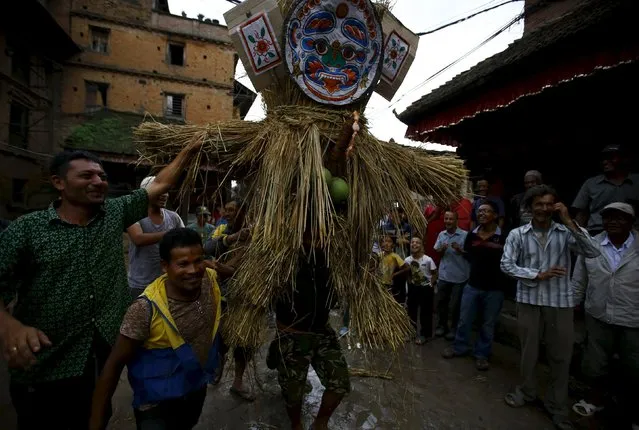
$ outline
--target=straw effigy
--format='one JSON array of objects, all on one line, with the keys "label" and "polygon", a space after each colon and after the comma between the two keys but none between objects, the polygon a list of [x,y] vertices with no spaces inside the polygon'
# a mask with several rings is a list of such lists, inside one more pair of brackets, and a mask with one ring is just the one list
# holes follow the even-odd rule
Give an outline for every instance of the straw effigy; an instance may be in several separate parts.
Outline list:
[{"label": "straw effigy", "polygon": [[[326,253],[335,293],[340,302],[350,308],[351,330],[361,343],[371,348],[396,350],[413,331],[406,312],[382,285],[371,259],[372,246],[378,232],[380,220],[396,202],[405,209],[410,223],[420,232],[425,232],[425,221],[421,209],[413,199],[413,191],[445,204],[457,199],[467,175],[461,160],[454,157],[429,155],[425,150],[380,141],[369,132],[364,115],[359,119],[360,129],[354,139],[354,149],[346,155],[346,144],[352,135],[353,111],[363,109],[368,100],[362,100],[359,106],[323,106],[309,100],[292,81],[278,84],[263,92],[267,117],[259,122],[232,120],[203,126],[189,125],[167,125],[151,122],[142,123],[134,132],[141,159],[158,166],[163,165],[183,148],[194,141],[202,141],[200,153],[191,160],[181,192],[184,196],[190,193],[201,167],[213,165],[227,172],[228,177],[245,181],[250,184],[245,199],[248,203],[247,217],[252,226],[252,240],[229,289],[230,302],[223,329],[224,340],[232,346],[257,347],[263,342],[262,334],[268,312],[279,298],[291,294],[299,258],[310,258],[304,252],[304,233],[310,230],[313,242]],[[323,175],[324,167],[347,181],[350,191],[346,204],[334,205]],[[289,1],[280,2],[280,8],[286,13]]]}]

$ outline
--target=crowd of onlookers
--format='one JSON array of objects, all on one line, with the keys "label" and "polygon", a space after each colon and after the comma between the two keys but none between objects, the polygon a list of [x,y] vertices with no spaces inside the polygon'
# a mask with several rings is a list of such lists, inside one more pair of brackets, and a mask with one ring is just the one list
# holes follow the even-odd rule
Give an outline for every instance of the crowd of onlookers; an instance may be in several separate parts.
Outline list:
[{"label": "crowd of onlookers", "polygon": [[[464,199],[448,207],[427,206],[424,213],[429,227],[423,235],[411,228],[402,210],[394,210],[383,225],[381,252],[382,279],[400,303],[405,301],[414,326],[419,329],[415,342],[422,345],[435,336],[443,336],[453,343],[441,353],[446,359],[473,354],[477,370],[488,370],[495,328],[509,285],[516,281],[514,299],[517,304],[517,319],[521,349],[521,384],[504,397],[509,406],[520,407],[537,400],[536,368],[541,344],[545,345],[550,371],[550,380],[543,403],[558,429],[573,429],[567,405],[569,373],[574,341],[574,308],[585,309],[586,341],[582,369],[592,388],[587,397],[574,404],[571,409],[578,415],[588,417],[601,410],[607,401],[604,396],[610,389],[610,370],[613,363],[618,365],[622,382],[614,387],[622,405],[628,428],[639,429],[636,387],[639,380],[639,244],[636,240],[635,208],[639,199],[639,176],[629,173],[627,159],[621,147],[612,144],[602,151],[603,174],[588,179],[579,191],[570,209],[544,181],[540,172],[533,170],[524,174],[524,191],[514,196],[508,205],[490,192],[490,183],[483,178],[476,181],[474,200]],[[437,323],[433,331],[433,297],[437,297]],[[477,338],[471,347],[471,334],[474,324],[479,328]]]},{"label": "crowd of onlookers", "polygon": [[[212,213],[200,206],[195,221],[185,228],[182,218],[166,208],[168,194],[201,142],[192,143],[154,177],[145,178],[137,191],[119,198],[107,199],[108,183],[101,161],[93,154],[82,151],[57,153],[50,166],[51,182],[60,195],[46,210],[33,212],[12,222],[0,235],[0,346],[11,373],[10,392],[20,430],[45,428],[50,425],[76,429],[104,429],[111,415],[111,400],[125,365],[133,396],[133,407],[138,429],[182,430],[192,428],[199,420],[209,384],[219,383],[230,348],[222,334],[222,314],[233,299],[226,287],[240,265],[252,236],[245,220],[246,204],[234,199]],[[308,389],[307,372],[312,364],[325,390],[313,426],[317,430],[328,429],[328,420],[350,389],[349,370],[335,333],[328,323],[332,294],[328,261],[308,230],[304,233],[300,261],[290,287],[293,294],[272,304],[276,328],[266,364],[276,371],[292,429],[302,429],[302,401]],[[234,375],[230,393],[244,401],[254,401],[254,395],[243,383],[245,368],[255,353],[248,348],[233,347]],[[129,232],[129,263],[125,268],[122,231]],[[209,221],[211,215],[218,218],[214,226]]]},{"label": "crowd of onlookers", "polygon": [[[165,208],[167,195],[198,143],[194,142],[154,177],[145,179],[138,190],[121,198],[107,199],[108,185],[100,160],[88,152],[64,152],[53,159],[50,179],[61,197],[46,210],[31,213],[11,223],[0,235],[0,340],[4,356],[12,370],[10,390],[21,430],[63,423],[71,428],[103,429],[111,414],[110,401],[123,368],[127,366],[137,424],[140,429],[191,429],[200,416],[208,385],[219,382],[229,348],[220,333],[220,315],[232,298],[227,289],[252,237],[245,221],[246,205],[235,199],[211,213],[205,206],[197,209],[196,220],[185,228],[180,216]],[[615,366],[622,377],[613,392],[623,406],[624,428],[639,429],[637,385],[639,381],[639,243],[636,239],[636,205],[639,200],[639,177],[630,173],[621,147],[612,145],[602,152],[603,173],[587,180],[570,206],[563,203],[537,170],[524,173],[524,191],[505,204],[484,178],[475,181],[475,196],[444,207],[428,205],[423,213],[429,224],[426,232],[414,231],[400,207],[381,223],[382,234],[372,251],[377,255],[380,280],[406,309],[416,330],[415,342],[421,345],[440,335],[452,343],[441,352],[445,359],[473,355],[478,370],[489,370],[496,324],[509,287],[513,282],[521,350],[521,381],[503,400],[515,409],[537,401],[538,387],[535,371],[542,343],[549,361],[550,379],[544,398],[544,406],[558,429],[572,429],[568,405],[568,380],[574,340],[574,308],[584,306],[587,335],[582,367],[592,390],[571,409],[581,416],[591,416],[610,404],[610,371]],[[327,322],[331,308],[330,266],[308,230],[303,240],[303,254],[291,284],[292,294],[273,304],[276,330],[267,359],[268,367],[276,370],[293,430],[301,429],[302,399],[308,388],[306,378],[312,364],[325,389],[313,428],[326,430],[329,418],[350,389],[348,369],[336,335]],[[241,380],[254,351],[235,347],[232,394],[248,402],[255,398]],[[130,234],[128,273],[123,263],[122,230]],[[345,310],[342,334],[348,333],[349,308]],[[473,343],[473,327],[479,327]]]}]

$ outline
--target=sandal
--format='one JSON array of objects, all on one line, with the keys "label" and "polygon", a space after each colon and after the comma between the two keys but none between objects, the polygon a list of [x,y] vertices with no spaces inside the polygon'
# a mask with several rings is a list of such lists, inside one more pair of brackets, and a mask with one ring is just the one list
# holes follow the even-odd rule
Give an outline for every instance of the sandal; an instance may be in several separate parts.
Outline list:
[{"label": "sandal", "polygon": [[476,359],[475,366],[476,364],[476,369],[480,371],[486,371],[490,369],[490,365],[487,359]]},{"label": "sandal", "polygon": [[573,424],[568,418],[564,417],[553,417],[553,423],[557,429],[562,430],[571,430],[575,429]]},{"label": "sandal", "polygon": [[572,410],[579,415],[583,417],[591,417],[596,413],[602,411],[604,408],[592,404],[587,402],[583,399],[576,403],[572,406]]},{"label": "sandal", "polygon": [[251,402],[255,401],[255,396],[250,392],[249,391],[236,389],[235,387],[231,387],[229,390],[231,394],[232,394],[246,401]]},{"label": "sandal", "polygon": [[524,406],[530,402],[526,400],[523,396],[516,392],[511,392],[513,393],[507,393],[504,398],[505,403],[509,406],[515,408],[519,408]]}]

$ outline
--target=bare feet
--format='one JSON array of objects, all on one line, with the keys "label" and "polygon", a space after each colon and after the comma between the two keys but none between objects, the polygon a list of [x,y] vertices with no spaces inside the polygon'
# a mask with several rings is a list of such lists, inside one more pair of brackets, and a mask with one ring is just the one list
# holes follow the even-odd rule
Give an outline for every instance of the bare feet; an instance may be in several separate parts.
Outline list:
[{"label": "bare feet", "polygon": [[242,382],[233,381],[234,382],[229,391],[234,395],[248,402],[252,402],[255,400],[255,396],[248,390],[244,388]]}]

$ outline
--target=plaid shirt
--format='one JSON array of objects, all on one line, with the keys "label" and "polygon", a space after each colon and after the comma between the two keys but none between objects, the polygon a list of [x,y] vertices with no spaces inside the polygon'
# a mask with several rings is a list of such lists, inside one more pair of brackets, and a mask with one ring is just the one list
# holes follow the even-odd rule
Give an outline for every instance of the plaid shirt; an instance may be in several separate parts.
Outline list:
[{"label": "plaid shirt", "polygon": [[548,231],[546,244],[543,248],[530,223],[511,231],[507,238],[501,262],[501,268],[503,272],[518,280],[516,301],[520,303],[558,308],[569,308],[574,306],[573,293],[569,275],[561,277],[555,277],[542,281],[537,279],[537,275],[555,266],[565,268],[569,273],[571,268],[571,251],[589,258],[593,258],[599,256],[601,252],[598,244],[582,227],[578,233],[571,232],[566,226],[552,222]]}]

